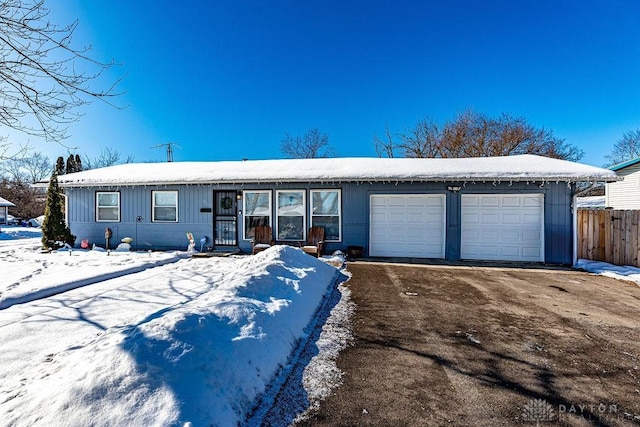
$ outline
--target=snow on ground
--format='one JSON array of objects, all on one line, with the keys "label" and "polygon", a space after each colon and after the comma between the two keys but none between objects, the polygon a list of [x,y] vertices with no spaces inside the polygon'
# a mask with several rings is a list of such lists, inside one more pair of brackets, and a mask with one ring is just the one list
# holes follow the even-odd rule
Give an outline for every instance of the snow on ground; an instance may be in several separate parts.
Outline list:
[{"label": "snow on ground", "polygon": [[614,278],[620,280],[632,281],[640,285],[640,268],[629,266],[620,266],[598,261],[592,261],[583,259],[579,259],[575,265],[575,267],[596,274]]},{"label": "snow on ground", "polygon": [[581,209],[594,208],[604,208],[606,205],[606,196],[588,196],[584,197],[577,197],[577,208]]},{"label": "snow on ground", "polygon": [[175,252],[152,252],[146,253],[112,252],[108,255],[104,252],[79,250],[65,251],[57,251],[47,254],[42,254],[40,240],[41,232],[40,228],[16,227],[5,227],[0,234],[0,265],[3,265],[0,289],[0,310],[14,305],[53,295],[68,290],[139,271],[155,266],[177,261],[188,255]]},{"label": "snow on ground", "polygon": [[[91,251],[39,253],[37,238],[0,242],[0,270],[3,274],[0,284],[3,294],[20,289],[22,301],[0,310],[0,418],[9,425],[232,425],[244,421],[259,401],[275,401],[273,379],[297,361],[288,359],[294,350],[314,336],[308,325],[322,325],[325,320],[313,322],[321,306],[330,310],[326,296],[337,294],[336,281],[343,276],[339,270],[292,247],[276,246],[251,257],[183,259],[176,253],[131,253],[119,254]],[[147,265],[142,271],[93,282],[87,273],[92,270],[95,278],[106,272],[142,264]],[[41,290],[78,283],[82,280],[90,280],[91,285],[44,297]],[[167,258],[175,262],[150,268]],[[323,374],[323,368],[316,368],[316,378]],[[346,340],[339,335],[335,342]]]},{"label": "snow on ground", "polygon": [[0,225],[0,242],[2,241],[23,239],[32,238],[38,238],[38,241],[41,237],[42,233],[40,228],[32,227],[11,226],[5,225]]}]

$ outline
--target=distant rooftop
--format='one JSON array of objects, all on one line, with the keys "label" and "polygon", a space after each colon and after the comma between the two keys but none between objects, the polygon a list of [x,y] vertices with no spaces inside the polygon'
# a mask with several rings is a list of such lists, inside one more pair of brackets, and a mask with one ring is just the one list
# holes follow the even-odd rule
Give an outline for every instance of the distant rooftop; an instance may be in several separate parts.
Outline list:
[{"label": "distant rooftop", "polygon": [[15,207],[15,204],[12,203],[5,199],[1,197],[0,198],[0,207]]},{"label": "distant rooftop", "polygon": [[640,157],[633,159],[609,167],[609,169],[613,171],[617,171],[636,164],[640,162]]}]

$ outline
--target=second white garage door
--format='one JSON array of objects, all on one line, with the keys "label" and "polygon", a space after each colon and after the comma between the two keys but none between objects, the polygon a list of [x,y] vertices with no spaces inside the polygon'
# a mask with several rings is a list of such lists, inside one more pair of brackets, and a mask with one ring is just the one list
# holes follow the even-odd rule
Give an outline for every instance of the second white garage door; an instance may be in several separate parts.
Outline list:
[{"label": "second white garage door", "polygon": [[462,217],[461,224],[461,259],[488,260],[527,261],[544,262],[544,196],[540,194],[463,194],[461,199],[462,203],[461,210]]},{"label": "second white garage door", "polygon": [[445,195],[423,194],[414,194],[410,195],[370,195],[370,234],[369,255],[374,256],[405,257],[438,258],[444,258],[445,252]]}]

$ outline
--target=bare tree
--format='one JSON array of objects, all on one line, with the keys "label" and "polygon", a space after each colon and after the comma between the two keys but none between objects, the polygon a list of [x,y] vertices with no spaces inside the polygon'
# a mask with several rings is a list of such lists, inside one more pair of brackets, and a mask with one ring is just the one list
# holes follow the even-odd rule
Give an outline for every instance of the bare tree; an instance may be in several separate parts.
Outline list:
[{"label": "bare tree", "polygon": [[525,119],[503,114],[498,117],[492,117],[469,110],[460,114],[453,120],[440,125],[428,118],[421,119],[414,128],[398,135],[399,142],[395,142],[391,133],[387,130],[387,141],[383,142],[374,137],[377,154],[398,150],[403,157],[473,157],[504,156],[522,154],[535,154],[555,158],[577,161],[585,154],[581,149],[555,136],[551,130],[544,128],[537,128],[527,123]]},{"label": "bare tree", "polygon": [[0,164],[0,174],[10,182],[19,183],[32,184],[45,179],[51,175],[53,169],[49,158],[41,152],[37,152],[30,156],[16,157],[2,161]]},{"label": "bare tree", "polygon": [[104,148],[97,157],[91,158],[85,154],[84,159],[85,159],[81,164],[83,170],[96,169],[111,166],[118,164],[133,163],[135,158],[131,155],[130,155],[123,159],[120,152],[112,148]]},{"label": "bare tree", "polygon": [[60,141],[67,137],[67,125],[82,116],[78,109],[97,98],[109,103],[109,99],[117,95],[115,87],[119,80],[102,90],[92,88],[90,83],[100,78],[104,71],[114,66],[114,62],[102,63],[88,57],[90,47],[77,48],[72,45],[72,38],[79,22],[61,26],[49,22],[49,11],[44,5],[44,0],[0,0],[0,86],[0,95],[2,102],[0,109],[0,125],[51,141]]},{"label": "bare tree", "polygon": [[19,182],[13,182],[3,178],[0,181],[0,196],[13,202],[16,206],[9,209],[9,213],[19,218],[32,218],[37,217],[43,214],[45,210],[45,200],[40,189],[32,187],[29,183]]},{"label": "bare tree", "polygon": [[281,142],[281,150],[287,157],[300,159],[305,158],[320,158],[335,157],[337,154],[335,148],[330,145],[328,135],[320,132],[316,127],[308,130],[303,136],[293,136],[287,133],[285,137]]},{"label": "bare tree", "polygon": [[23,159],[23,168],[27,176],[30,183],[36,183],[50,177],[53,169],[49,157],[40,152],[37,152],[32,155]]},{"label": "bare tree", "polygon": [[611,166],[617,164],[640,157],[640,129],[634,130],[630,130],[624,133],[621,139],[616,142],[612,148],[611,153],[605,157],[608,163],[604,166]]},{"label": "bare tree", "polygon": [[385,157],[392,158],[396,156],[396,152],[398,149],[396,142],[394,140],[394,136],[390,131],[388,126],[385,126],[385,135],[383,140],[376,135],[374,135],[374,143],[376,152],[379,158]]}]

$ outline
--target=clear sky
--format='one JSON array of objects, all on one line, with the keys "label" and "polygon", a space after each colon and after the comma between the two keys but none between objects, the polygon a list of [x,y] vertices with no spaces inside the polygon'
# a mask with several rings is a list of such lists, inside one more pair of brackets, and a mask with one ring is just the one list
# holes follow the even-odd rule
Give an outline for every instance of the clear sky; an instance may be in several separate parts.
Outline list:
[{"label": "clear sky", "polygon": [[[585,150],[584,163],[601,166],[611,148],[626,130],[640,128],[640,2],[633,0],[441,1],[419,0],[365,1],[235,0],[221,1],[107,0],[49,0],[52,20],[64,23],[79,19],[75,45],[93,45],[93,57],[106,61],[113,58],[122,65],[113,71],[113,76],[127,74],[119,88],[125,92],[115,103],[128,106],[120,111],[97,102],[84,110],[86,116],[70,127],[69,145],[78,147],[76,153],[94,155],[109,146],[140,161],[160,161],[166,158],[164,150],[150,147],[172,141],[181,147],[174,152],[174,160],[208,160],[265,159],[282,157],[279,144],[287,132],[298,135],[315,126],[327,134],[341,156],[375,156],[373,135],[382,135],[387,124],[394,133],[409,129],[424,115],[441,122],[468,108],[491,115],[504,113],[525,117],[531,124],[552,129],[556,135]],[[52,157],[67,153],[65,148],[31,143]]]}]

